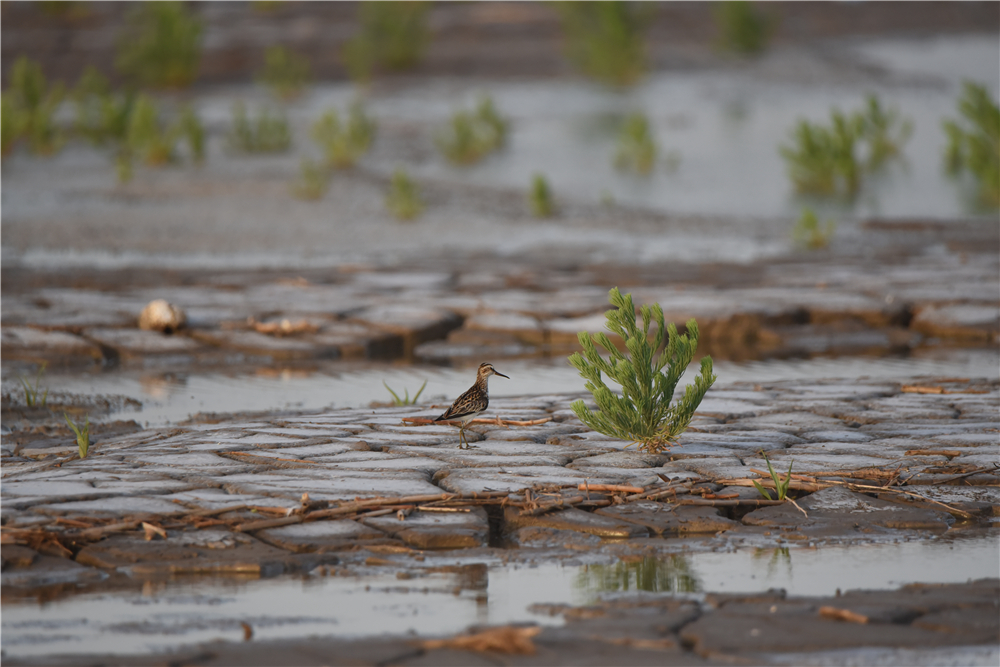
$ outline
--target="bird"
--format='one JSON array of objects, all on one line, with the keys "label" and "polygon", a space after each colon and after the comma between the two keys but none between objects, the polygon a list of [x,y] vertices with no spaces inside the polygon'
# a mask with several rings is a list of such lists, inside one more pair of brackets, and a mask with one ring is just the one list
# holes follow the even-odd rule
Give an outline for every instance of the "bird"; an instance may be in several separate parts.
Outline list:
[{"label": "bird", "polygon": [[453,404],[441,415],[432,421],[441,421],[456,420],[460,422],[460,441],[459,446],[461,450],[463,442],[466,448],[470,447],[464,432],[469,422],[488,407],[489,402],[488,389],[488,379],[492,374],[509,379],[510,377],[496,371],[491,363],[482,363],[479,367],[474,385],[455,400]]}]

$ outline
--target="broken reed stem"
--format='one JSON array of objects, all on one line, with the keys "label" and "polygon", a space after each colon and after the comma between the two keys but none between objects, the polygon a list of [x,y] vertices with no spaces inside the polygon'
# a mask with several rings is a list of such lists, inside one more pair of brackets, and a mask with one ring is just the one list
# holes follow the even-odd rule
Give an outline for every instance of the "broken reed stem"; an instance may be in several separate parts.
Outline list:
[{"label": "broken reed stem", "polygon": [[683,498],[676,501],[677,505],[693,505],[702,506],[725,507],[747,506],[758,507],[778,505],[783,505],[786,501],[782,500],[746,499],[729,500],[715,499],[708,499],[693,497],[691,498]]},{"label": "broken reed stem", "polygon": [[557,508],[563,508],[572,506],[583,502],[587,500],[585,496],[581,495],[578,495],[567,498],[562,498],[557,501],[539,504],[535,507],[522,509],[520,513],[523,516],[536,516]]},{"label": "broken reed stem", "polygon": [[[534,420],[505,420],[497,418],[479,418],[471,420],[468,424],[489,424],[507,426],[530,426],[543,424],[552,421],[552,417],[547,417]],[[455,424],[458,420],[452,420],[436,421],[430,418],[410,417],[405,417],[400,420],[405,423],[416,425],[425,425],[434,423],[441,424]]]},{"label": "broken reed stem", "polygon": [[583,491],[606,492],[619,492],[623,493],[640,494],[646,490],[641,487],[628,486],[624,485],[604,484],[596,484],[580,483],[576,489]]}]

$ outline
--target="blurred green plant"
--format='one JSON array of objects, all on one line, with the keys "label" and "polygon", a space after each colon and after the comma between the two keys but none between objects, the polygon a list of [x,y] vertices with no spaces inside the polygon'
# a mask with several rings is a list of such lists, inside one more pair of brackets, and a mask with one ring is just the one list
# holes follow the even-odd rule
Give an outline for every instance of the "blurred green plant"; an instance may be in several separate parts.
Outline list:
[{"label": "blurred green plant", "polygon": [[793,240],[800,245],[811,250],[819,249],[827,247],[832,239],[836,226],[833,220],[825,220],[821,224],[813,208],[804,207],[792,231]]},{"label": "blurred green plant", "polygon": [[491,97],[487,95],[481,97],[474,111],[460,110],[453,115],[448,126],[437,134],[436,143],[442,154],[452,163],[463,165],[476,163],[492,152],[500,149],[506,144],[509,122],[499,114]]},{"label": "blurred green plant", "polygon": [[772,498],[770,494],[763,485],[754,480],[753,485],[757,490],[765,499],[770,500],[774,499],[782,501],[786,499],[788,488],[791,480],[792,462],[790,461],[788,472],[783,482],[780,477],[775,471],[765,452],[759,452],[766,462],[771,479],[775,485],[775,492],[776,498]]},{"label": "blurred green plant", "polygon": [[622,124],[618,136],[618,140],[614,163],[618,169],[636,172],[643,175],[649,174],[655,165],[657,148],[647,117],[641,113],[635,113],[628,116]]},{"label": "blurred green plant", "polygon": [[290,100],[299,96],[308,84],[310,79],[310,68],[308,59],[281,46],[272,46],[265,52],[265,63],[263,68],[256,78],[259,83],[271,89],[275,96],[283,100]]},{"label": "blurred green plant", "polygon": [[47,364],[43,362],[39,368],[32,384],[23,376],[19,376],[18,379],[21,384],[25,394],[25,402],[28,407],[45,407],[47,403],[47,399],[49,392],[48,388],[41,393],[40,385],[42,377],[45,373]]},{"label": "blurred green plant", "polygon": [[590,2],[572,1],[554,3],[560,15],[567,42],[567,53],[572,62],[586,75],[608,85],[619,87],[634,84],[644,73],[646,66],[646,49],[644,34],[655,9],[654,3],[643,3],[601,0]]},{"label": "blurred green plant", "polygon": [[344,60],[351,78],[362,83],[370,81],[375,74],[387,71],[400,71],[412,68],[419,62],[429,38],[426,22],[426,16],[431,3],[420,1],[361,1],[358,11],[360,32],[345,45],[343,53]]},{"label": "blurred green plant", "polygon": [[962,117],[958,120],[948,119],[944,121],[943,126],[948,138],[948,143],[945,154],[945,166],[949,173],[956,176],[966,171],[972,174],[978,184],[978,196],[983,203],[995,207],[1000,206],[1000,108],[990,97],[985,87],[966,81],[963,86],[963,95],[958,102],[958,110]]},{"label": "blurred green plant", "polygon": [[136,3],[127,15],[125,31],[119,41],[116,65],[121,73],[138,85],[171,88],[181,88],[190,85],[197,75],[201,54],[202,21],[188,8],[188,3],[170,0]]},{"label": "blurred green plant", "polygon": [[399,169],[394,172],[386,198],[386,206],[393,215],[401,220],[410,220],[422,213],[423,205],[416,185],[404,170]]},{"label": "blurred green plant", "polygon": [[240,101],[233,104],[233,122],[227,137],[227,143],[231,150],[246,153],[278,153],[287,151],[291,145],[291,136],[287,118],[282,114],[273,113],[266,108],[262,109],[254,120],[249,117],[244,103]]},{"label": "blurred green plant", "polygon": [[303,158],[300,164],[300,177],[293,186],[293,193],[299,198],[307,200],[317,200],[323,197],[328,188],[329,180],[329,173],[326,167],[308,158]]},{"label": "blurred green plant", "polygon": [[[641,306],[642,327],[637,326],[635,309],[630,294],[624,295],[615,287],[609,292],[609,301],[615,308],[606,312],[607,328],[623,340],[627,354],[620,351],[605,333],[580,332],[577,336],[584,353],[573,353],[568,359],[586,381],[586,389],[591,392],[599,410],[591,411],[581,399],[573,403],[570,408],[584,424],[597,432],[636,443],[646,452],[657,453],[668,449],[687,428],[697,407],[716,378],[712,371],[712,358],[707,356],[703,358],[694,384],[687,387],[683,396],[671,406],[671,402],[679,380],[694,357],[699,335],[697,323],[693,318],[686,323],[687,333],[679,336],[675,324],[665,325],[663,310],[658,304]],[[616,395],[604,382],[602,374],[622,387],[622,396]],[[647,336],[651,322],[658,324],[651,343]],[[611,356],[606,360],[596,349],[600,346]]]},{"label": "blurred green plant", "polygon": [[34,3],[44,15],[64,19],[75,19],[85,17],[89,12],[86,2],[75,0],[36,0]]},{"label": "blurred green plant", "polygon": [[175,148],[177,131],[165,123],[154,100],[149,95],[141,94],[137,98],[128,122],[125,148],[130,155],[148,166],[161,166],[176,160]]},{"label": "blurred green plant", "polygon": [[779,151],[786,162],[790,178],[798,191],[826,195],[854,196],[859,190],[863,176],[882,168],[888,159],[901,156],[902,146],[912,133],[912,123],[899,115],[895,109],[884,110],[875,95],[868,95],[864,110],[846,114],[837,109],[832,110],[830,127],[800,120],[791,134],[792,144],[779,147]]},{"label": "blurred green plant", "polygon": [[86,422],[82,427],[77,425],[70,419],[68,414],[64,412],[64,419],[75,434],[79,452],[79,458],[82,459],[88,455],[90,443],[89,432],[89,416],[86,417]]},{"label": "blurred green plant", "polygon": [[76,112],[74,127],[77,134],[84,137],[95,145],[100,146],[115,142],[124,142],[136,96],[130,93],[114,93],[108,79],[93,66],[88,66],[82,74],[71,94]]},{"label": "blurred green plant", "polygon": [[772,18],[754,7],[752,3],[746,0],[727,0],[713,5],[716,24],[720,31],[720,45],[723,49],[746,55],[751,55],[763,52],[769,41],[774,27]]},{"label": "blurred green plant", "polygon": [[401,398],[383,379],[383,384],[393,397],[393,405],[397,407],[402,407],[416,404],[427,383],[426,379],[412,399],[409,396],[408,389],[404,389],[405,394]]},{"label": "blurred green plant", "polygon": [[536,217],[542,218],[551,217],[556,212],[551,189],[547,180],[542,174],[535,174],[533,178],[531,187],[528,198],[532,213]]},{"label": "blurred green plant", "polygon": [[206,148],[206,136],[204,127],[198,115],[188,104],[181,109],[178,121],[178,133],[186,140],[193,161],[200,164],[204,161]]},{"label": "blurred green plant", "polygon": [[330,109],[314,123],[311,129],[313,139],[320,145],[327,167],[341,169],[350,167],[370,149],[376,130],[376,123],[367,115],[362,104],[356,101],[351,105],[346,123],[342,123],[336,110]]},{"label": "blurred green plant", "polygon": [[9,88],[3,93],[2,141],[2,153],[7,155],[21,138],[25,139],[31,151],[37,154],[52,154],[60,148],[64,141],[64,135],[53,118],[65,95],[64,86],[60,83],[49,84],[42,70],[41,65],[25,56],[20,56],[11,68]]}]

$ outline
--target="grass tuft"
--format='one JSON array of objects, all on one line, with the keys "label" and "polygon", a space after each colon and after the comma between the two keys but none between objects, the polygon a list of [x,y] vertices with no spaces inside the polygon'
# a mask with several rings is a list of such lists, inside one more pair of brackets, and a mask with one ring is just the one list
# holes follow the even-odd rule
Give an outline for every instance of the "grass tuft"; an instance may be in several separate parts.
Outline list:
[{"label": "grass tuft", "polygon": [[269,88],[275,96],[282,100],[288,101],[300,96],[310,81],[310,69],[308,59],[281,46],[272,46],[265,52],[265,63],[263,68],[256,78],[259,83]]},{"label": "grass tuft", "polygon": [[278,153],[287,151],[291,146],[291,135],[287,119],[284,114],[274,113],[265,108],[261,110],[254,120],[249,117],[244,103],[240,101],[233,105],[233,123],[227,138],[228,145],[232,151],[247,153]]},{"label": "grass tuft", "polygon": [[393,402],[394,406],[399,407],[408,406],[416,404],[427,383],[426,379],[412,399],[409,396],[408,389],[404,389],[405,395],[401,397],[391,388],[390,388],[383,379],[383,384],[393,397]]},{"label": "grass tuft", "polygon": [[411,220],[418,216],[423,210],[423,205],[416,185],[404,170],[398,169],[391,178],[389,190],[386,197],[386,206],[393,215],[401,220]]},{"label": "grass tuft", "polygon": [[760,53],[765,50],[773,32],[774,22],[771,17],[755,8],[753,4],[746,0],[727,0],[713,5],[716,24],[721,33],[720,44],[722,49],[745,55],[752,55]]},{"label": "grass tuft", "polygon": [[71,421],[68,414],[64,413],[64,418],[69,426],[75,434],[79,452],[79,459],[86,458],[89,451],[90,442],[89,433],[89,415],[86,419],[85,424],[81,427]]},{"label": "grass tuft", "polygon": [[377,127],[375,122],[368,116],[360,102],[356,102],[351,105],[346,123],[342,122],[337,111],[333,109],[329,110],[314,123],[311,129],[312,137],[320,145],[327,167],[342,169],[352,167],[370,148],[374,140]]},{"label": "grass tuft", "polygon": [[535,217],[542,218],[552,217],[555,212],[555,206],[551,189],[547,180],[542,174],[535,174],[533,178],[531,187],[528,198],[532,213]]},{"label": "grass tuft", "polygon": [[125,32],[120,38],[116,65],[121,73],[138,85],[165,88],[181,88],[189,86],[196,78],[201,56],[202,21],[188,7],[187,3],[175,1],[137,2],[127,15]]},{"label": "grass tuft", "polygon": [[753,481],[754,486],[763,497],[768,500],[776,499],[777,500],[785,500],[787,495],[788,488],[791,480],[792,462],[790,462],[788,471],[783,482],[773,468],[771,463],[766,455],[762,450],[760,453],[767,465],[770,476],[775,485],[775,490],[776,498],[772,498],[770,494],[765,487],[756,481]]},{"label": "grass tuft", "polygon": [[959,120],[949,119],[944,121],[944,128],[949,140],[945,154],[945,166],[949,173],[956,176],[968,171],[977,180],[979,201],[993,207],[1000,207],[1000,108],[990,97],[985,87],[965,81],[962,96],[958,102]]},{"label": "grass tuft", "polygon": [[618,169],[635,172],[644,175],[650,174],[655,164],[657,149],[648,118],[643,113],[635,113],[628,116],[623,123],[619,131],[617,147],[614,163]]},{"label": "grass tuft", "polygon": [[834,234],[836,226],[833,220],[826,220],[821,223],[813,209],[805,206],[792,231],[792,236],[794,241],[806,249],[813,250],[824,248],[828,246]]},{"label": "grass tuft", "polygon": [[426,16],[431,3],[419,1],[362,1],[357,12],[361,30],[344,46],[343,57],[351,78],[362,83],[367,83],[378,73],[407,70],[416,66],[422,56],[429,37],[426,21]]},{"label": "grass tuft", "polygon": [[443,155],[453,164],[464,165],[476,163],[492,152],[500,149],[506,144],[509,124],[498,112],[491,97],[489,95],[481,97],[474,111],[460,110],[453,115],[448,126],[439,133],[436,139],[437,146]]},{"label": "grass tuft", "polygon": [[639,3],[615,1],[602,1],[584,2],[572,1],[555,3],[560,14],[567,43],[567,53],[571,61],[586,75],[608,85],[616,87],[630,86],[638,81],[645,71],[647,56],[644,35],[655,8],[652,3]]}]

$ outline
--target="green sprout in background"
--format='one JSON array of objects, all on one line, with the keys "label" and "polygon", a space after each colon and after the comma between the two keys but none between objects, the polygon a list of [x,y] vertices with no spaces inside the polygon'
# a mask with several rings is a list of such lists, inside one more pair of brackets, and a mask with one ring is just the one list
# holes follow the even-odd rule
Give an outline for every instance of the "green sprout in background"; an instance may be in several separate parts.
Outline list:
[{"label": "green sprout in background", "polygon": [[120,40],[116,65],[121,73],[139,85],[166,88],[181,88],[189,86],[196,78],[201,56],[202,23],[188,7],[187,3],[174,1],[136,3],[127,16],[125,33]]},{"label": "green sprout in background", "polygon": [[305,200],[317,200],[322,198],[328,189],[329,181],[329,173],[325,166],[305,157],[300,163],[300,178],[293,186],[293,193],[298,197]]},{"label": "green sprout in background", "polygon": [[832,110],[830,127],[800,120],[792,132],[792,144],[781,146],[778,150],[786,162],[790,178],[799,192],[854,197],[860,188],[863,177],[882,168],[889,158],[900,157],[903,145],[912,133],[912,123],[899,115],[895,109],[884,110],[876,96],[869,95],[863,110],[846,114],[836,109]]},{"label": "green sprout in background", "polygon": [[[774,470],[767,456],[762,450],[760,453],[767,465],[770,476],[775,485],[776,500],[782,501],[786,499],[788,489],[791,479],[792,462],[790,462],[788,471],[783,482],[779,476]],[[754,486],[763,497],[768,500],[773,500],[770,494],[765,487],[756,481],[753,481]]]},{"label": "green sprout in background", "polygon": [[41,379],[45,372],[47,364],[42,362],[37,372],[33,383],[29,383],[25,377],[21,376],[18,378],[24,390],[26,406],[30,408],[46,406],[49,390],[45,388],[44,393],[40,393],[40,385]]},{"label": "green sprout in background", "polygon": [[361,1],[358,11],[360,32],[345,45],[343,57],[352,80],[368,83],[377,72],[407,70],[416,66],[423,54],[429,35],[426,25],[426,15],[430,7],[428,2],[408,1]]},{"label": "green sprout in background", "polygon": [[255,119],[249,118],[244,102],[238,102],[233,105],[233,123],[227,138],[227,143],[231,150],[244,153],[278,153],[287,151],[291,145],[291,135],[287,119],[284,114],[274,113],[265,108],[261,110]]},{"label": "green sprout in background", "polygon": [[464,165],[476,163],[492,152],[500,149],[506,144],[509,122],[499,114],[490,95],[481,97],[474,111],[460,110],[453,115],[448,126],[437,135],[436,142],[439,150],[451,163]]},{"label": "green sprout in background", "polygon": [[813,209],[805,206],[792,231],[793,240],[806,249],[813,250],[824,248],[828,246],[834,234],[836,226],[833,220],[826,220],[821,223]]},{"label": "green sprout in background", "polygon": [[[671,400],[682,375],[693,359],[697,346],[699,331],[695,319],[687,321],[687,334],[679,335],[674,324],[665,325],[663,310],[658,304],[641,306],[642,327],[637,326],[635,310],[630,293],[623,296],[616,286],[609,292],[609,301],[616,308],[606,312],[607,329],[621,338],[627,353],[621,352],[605,333],[580,332],[577,337],[584,351],[570,355],[569,361],[586,381],[586,389],[592,393],[599,410],[591,411],[581,399],[571,405],[572,410],[583,423],[599,433],[635,442],[646,452],[658,453],[668,449],[687,428],[698,406],[715,379],[711,357],[703,357],[694,385],[688,385],[683,396],[671,406]],[[620,397],[605,384],[603,375],[620,385],[623,391]],[[647,337],[651,322],[658,324],[651,342]],[[600,346],[611,356],[606,360],[596,349]]]},{"label": "green sprout in background", "polygon": [[555,212],[555,208],[551,188],[546,178],[541,174],[535,174],[533,178],[531,187],[528,198],[532,213],[536,217],[541,218],[545,218],[553,216]]},{"label": "green sprout in background", "polygon": [[393,215],[401,220],[411,220],[420,214],[424,208],[416,185],[404,170],[398,168],[391,178],[389,190],[386,197],[386,206]]},{"label": "green sprout in background", "polygon": [[744,55],[752,55],[760,53],[766,48],[774,27],[772,18],[754,7],[752,3],[746,0],[727,0],[713,5],[716,24],[721,32],[720,43],[721,48]]},{"label": "green sprout in background", "polygon": [[619,131],[617,147],[614,163],[617,168],[646,175],[651,172],[655,164],[657,149],[648,118],[643,113],[635,113],[628,116],[623,123]]},{"label": "green sprout in background", "polygon": [[405,395],[401,397],[391,388],[383,380],[383,384],[393,397],[393,402],[394,406],[399,407],[407,406],[416,404],[427,383],[426,379],[412,399],[409,396],[408,389],[404,389]]},{"label": "green sprout in background", "polygon": [[76,437],[76,441],[78,446],[80,459],[86,458],[88,453],[90,444],[89,431],[89,415],[86,419],[85,424],[81,427],[71,421],[68,414],[64,413],[64,418],[69,426],[73,431]]},{"label": "green sprout in background", "polygon": [[983,203],[993,207],[1000,207],[1000,108],[990,97],[985,87],[966,81],[963,87],[963,96],[958,102],[959,120],[949,119],[944,121],[944,128],[949,140],[945,155],[945,166],[949,173],[956,176],[967,171],[973,175],[978,184],[978,196]]},{"label": "green sprout in background", "polygon": [[76,112],[74,127],[77,134],[84,137],[96,146],[125,141],[136,95],[129,93],[114,93],[108,79],[93,66],[88,66],[81,75],[71,94]]},{"label": "green sprout in background", "polygon": [[271,89],[277,98],[288,101],[299,96],[308,84],[310,77],[310,69],[308,59],[281,46],[275,46],[267,49],[265,56],[265,64],[263,69],[256,77],[259,83]]},{"label": "green sprout in background", "polygon": [[655,8],[653,4],[603,0],[590,2],[571,1],[554,3],[560,15],[567,42],[567,53],[572,62],[585,74],[605,84],[617,87],[629,86],[637,82],[646,69],[646,47],[644,35]]},{"label": "green sprout in background", "polygon": [[11,71],[9,88],[3,92],[2,100],[3,114],[0,119],[2,140],[2,154],[7,155],[21,138],[26,139],[30,150],[37,154],[51,154],[59,150],[64,141],[63,134],[54,120],[54,116],[65,95],[64,87],[59,83],[49,84],[39,63],[22,56],[15,61]]},{"label": "green sprout in background", "polygon": [[340,169],[351,167],[370,149],[376,130],[376,124],[366,113],[363,106],[359,101],[351,105],[346,123],[342,122],[336,110],[330,109],[314,123],[311,129],[313,139],[319,144],[328,167]]}]

